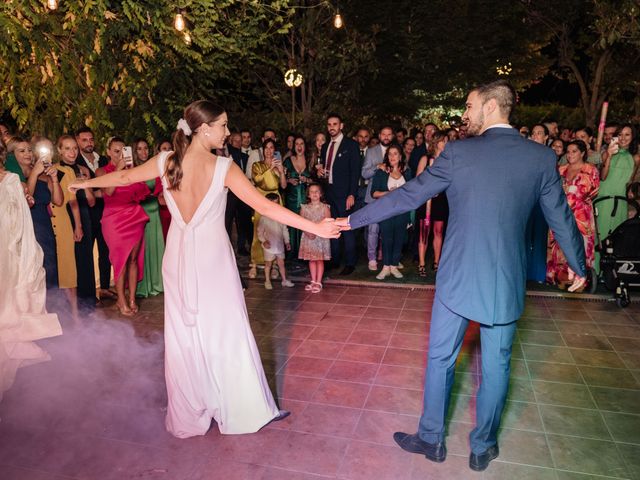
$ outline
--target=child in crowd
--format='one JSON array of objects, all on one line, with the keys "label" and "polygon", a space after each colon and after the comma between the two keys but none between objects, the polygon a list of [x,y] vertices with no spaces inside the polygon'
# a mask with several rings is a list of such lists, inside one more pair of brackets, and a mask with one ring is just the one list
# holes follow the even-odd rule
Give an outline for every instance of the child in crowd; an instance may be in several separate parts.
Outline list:
[{"label": "child in crowd", "polygon": [[[322,281],[324,270],[324,261],[331,259],[330,247],[330,243],[329,239],[325,239],[303,231],[301,239],[299,251],[299,259],[308,260],[311,274],[311,281],[304,289],[313,293],[319,293],[322,289]],[[329,206],[322,201],[322,190],[320,184],[309,184],[307,191],[307,203],[301,205],[300,215],[309,220],[316,222],[321,221],[322,219],[331,217]]]},{"label": "child in crowd", "polygon": [[[271,282],[271,268],[275,260],[279,268],[283,287],[293,287],[294,285],[291,281],[287,280],[284,260],[285,256],[285,252],[291,249],[289,233],[287,226],[269,218],[261,216],[258,223],[257,230],[258,237],[263,249],[265,264],[265,288],[269,290],[273,288]],[[280,197],[274,193],[268,193],[265,197],[269,200],[276,203],[280,203]]]}]

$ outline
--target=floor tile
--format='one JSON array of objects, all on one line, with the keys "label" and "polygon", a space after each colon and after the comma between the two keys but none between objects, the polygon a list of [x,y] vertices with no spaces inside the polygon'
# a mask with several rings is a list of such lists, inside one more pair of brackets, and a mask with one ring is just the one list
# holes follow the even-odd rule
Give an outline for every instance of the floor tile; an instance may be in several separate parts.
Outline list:
[{"label": "floor tile", "polygon": [[625,413],[640,414],[640,390],[633,390],[604,387],[590,387],[591,392],[599,409],[614,412]]},{"label": "floor tile", "polygon": [[531,345],[523,344],[522,347],[526,360],[542,361],[562,363],[574,363],[573,359],[568,348],[563,346],[553,346]]},{"label": "floor tile", "polygon": [[635,414],[619,413],[603,411],[602,415],[615,441],[622,442],[631,443],[640,445],[640,415]]},{"label": "floor tile", "polygon": [[379,363],[383,358],[385,351],[385,347],[381,347],[368,345],[353,344],[347,343],[343,348],[338,356],[338,359],[345,360],[373,363]]},{"label": "floor tile", "polygon": [[620,453],[624,459],[626,463],[627,468],[631,477],[635,480],[640,478],[640,446],[636,445],[624,444],[618,444],[617,446]]},{"label": "floor tile", "polygon": [[557,480],[554,470],[550,468],[536,467],[526,465],[522,465],[500,461],[500,456],[498,459],[491,462],[483,477],[486,480]]},{"label": "floor tile", "polygon": [[416,433],[418,426],[418,417],[416,416],[377,411],[363,410],[353,434],[353,438],[363,441],[392,446],[396,445],[393,439],[393,433],[399,431],[407,433]]},{"label": "floor tile", "polygon": [[540,432],[544,431],[543,426],[537,404],[528,402],[508,401],[507,400],[501,421],[501,427],[508,428]]},{"label": "floor tile", "polygon": [[530,330],[518,329],[518,338],[522,344],[546,345],[557,346],[565,346],[562,336],[557,332],[548,331]]},{"label": "floor tile", "polygon": [[309,403],[303,411],[292,419],[291,430],[303,432],[342,437],[351,437],[361,414],[361,409],[348,408],[323,404]]},{"label": "floor tile", "polygon": [[503,461],[542,467],[553,467],[553,463],[550,451],[546,439],[545,434],[541,433],[511,429],[500,429],[498,436],[498,441],[500,448],[500,460]]},{"label": "floor tile", "polygon": [[423,369],[417,368],[397,366],[387,365],[380,365],[379,369],[375,377],[374,384],[379,385],[413,389],[416,390],[422,390],[424,387],[424,377],[425,373]]},{"label": "floor tile", "polygon": [[359,330],[356,328],[351,334],[348,339],[346,343],[354,344],[358,344],[380,346],[386,346],[389,342],[391,336],[392,335],[388,332],[365,330]]},{"label": "floor tile", "polygon": [[349,445],[337,477],[341,479],[358,480],[368,480],[374,478],[377,480],[395,480],[409,474],[410,468],[410,462],[406,452],[397,447],[367,443],[353,440]]},{"label": "floor tile", "polygon": [[349,440],[333,437],[305,433],[289,432],[289,436],[276,448],[268,448],[273,454],[273,466],[294,470],[300,472],[331,476],[336,475],[348,446]]},{"label": "floor tile", "polygon": [[278,392],[279,397],[297,400],[310,400],[313,395],[321,383],[321,379],[317,378],[295,376],[288,373],[277,376]]},{"label": "floor tile", "polygon": [[541,404],[546,404],[571,407],[592,408],[596,407],[592,399],[590,389],[586,385],[580,384],[572,384],[534,380],[532,383],[536,401]]},{"label": "floor tile", "polygon": [[527,361],[530,374],[532,380],[540,380],[561,382],[570,383],[584,383],[579,370],[575,365],[563,364],[557,364],[546,362]]},{"label": "floor tile", "polygon": [[370,386],[365,384],[348,382],[344,382],[333,380],[323,380],[314,394],[312,398],[312,402],[355,408],[362,408],[366,400],[370,390]]},{"label": "floor tile", "polygon": [[578,366],[579,369],[588,385],[599,386],[603,386],[635,389],[640,388],[640,384],[628,370],[585,366]]},{"label": "floor tile", "polygon": [[600,367],[625,368],[625,364],[617,353],[612,351],[607,351],[587,349],[583,349],[571,348],[570,351],[574,362],[579,365],[586,365]]},{"label": "floor tile", "polygon": [[283,368],[280,373],[285,373],[291,375],[324,378],[334,362],[332,360],[301,356],[295,355],[289,359]]},{"label": "floor tile", "polygon": [[625,463],[614,442],[600,440],[549,434],[547,437],[553,456],[556,468],[581,473],[625,478],[628,474]]},{"label": "floor tile", "polygon": [[391,348],[387,348],[382,361],[383,364],[415,367],[424,369],[426,366],[426,352],[418,350],[414,350]]},{"label": "floor tile", "polygon": [[550,405],[539,405],[540,411],[546,432],[555,434],[568,435],[606,440],[612,439],[599,411],[590,409],[583,409]]},{"label": "floor tile", "polygon": [[374,385],[366,401],[364,409],[395,413],[415,415],[419,415],[422,411],[423,407],[423,395],[421,391],[398,388],[394,387],[378,386]]},{"label": "floor tile", "polygon": [[409,349],[426,351],[428,347],[428,335],[411,334],[399,333],[397,332],[392,334],[389,344],[390,347],[398,348],[403,349]]},{"label": "floor tile", "polygon": [[334,359],[338,356],[344,345],[343,343],[328,341],[323,341],[307,339],[300,345],[296,351],[296,355],[307,357],[315,357],[327,359]]},{"label": "floor tile", "polygon": [[614,350],[608,339],[603,335],[578,334],[564,333],[562,335],[567,346],[574,348],[590,349],[597,350],[607,350],[605,351]]},{"label": "floor tile", "polygon": [[612,344],[616,351],[621,352],[628,352],[637,353],[640,349],[640,338],[626,338],[615,336],[609,336],[608,339],[611,344]]},{"label": "floor tile", "polygon": [[372,383],[376,375],[378,369],[378,365],[374,364],[358,362],[352,362],[340,360],[336,360],[326,376],[327,379],[348,381],[367,384]]}]

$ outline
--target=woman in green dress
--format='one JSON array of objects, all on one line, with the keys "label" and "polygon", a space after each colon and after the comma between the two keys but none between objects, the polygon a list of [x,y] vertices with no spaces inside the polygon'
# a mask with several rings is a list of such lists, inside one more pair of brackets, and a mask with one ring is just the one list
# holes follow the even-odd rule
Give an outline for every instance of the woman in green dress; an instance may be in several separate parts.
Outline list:
[{"label": "woman in green dress", "polygon": [[[308,184],[311,182],[311,174],[308,168],[307,153],[305,138],[297,134],[294,139],[293,150],[293,154],[284,160],[284,167],[286,174],[287,182],[287,186],[285,190],[285,206],[294,213],[299,214],[301,206],[306,200],[306,192]],[[290,258],[297,259],[301,235],[301,231],[293,228],[289,227],[291,250],[289,253]]]},{"label": "woman in green dress", "polygon": [[[598,197],[613,196],[626,196],[626,188],[632,176],[636,164],[640,163],[640,156],[638,152],[638,145],[632,125],[625,125],[620,130],[618,135],[610,144],[607,150],[603,155],[603,161],[601,173],[601,182]],[[619,202],[615,217],[610,215],[615,205],[613,200],[605,200],[598,203],[599,214],[598,219],[598,232],[603,239],[618,226],[627,219],[628,207],[627,203]]]},{"label": "woman in green dress", "polygon": [[[162,262],[165,246],[159,213],[158,194],[162,192],[162,186],[159,178],[145,182],[150,190],[150,194],[141,204],[150,219],[145,228],[145,245],[144,272],[142,280],[137,284],[136,297],[145,297],[157,295],[163,292],[162,271]],[[134,164],[139,165],[147,161],[149,157],[149,145],[145,139],[137,139],[133,145]]]},{"label": "woman in green dress", "polygon": [[[638,154],[638,143],[635,129],[630,125],[624,125],[619,131],[617,136],[612,141],[602,156],[601,179],[598,198],[609,196],[617,196],[626,197],[626,191],[627,185],[630,181],[636,165],[640,164],[640,154]],[[626,202],[619,201],[614,217],[610,214],[614,211],[614,199],[608,199],[597,203],[598,213],[597,222],[599,239],[604,239],[616,228],[628,218],[628,206]],[[599,255],[596,256],[595,268],[599,271]]]}]

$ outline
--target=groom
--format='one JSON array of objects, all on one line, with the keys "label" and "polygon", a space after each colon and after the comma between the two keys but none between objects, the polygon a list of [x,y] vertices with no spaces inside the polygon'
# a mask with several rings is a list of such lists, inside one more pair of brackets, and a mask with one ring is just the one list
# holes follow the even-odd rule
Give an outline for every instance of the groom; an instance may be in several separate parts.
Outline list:
[{"label": "groom", "polygon": [[524,237],[527,220],[533,208],[538,202],[576,277],[569,291],[573,291],[585,284],[585,266],[583,241],[567,203],[556,168],[556,157],[551,149],[522,138],[507,122],[515,103],[515,91],[506,81],[497,81],[477,88],[469,93],[463,118],[473,138],[448,144],[434,164],[418,177],[368,206],[337,222],[345,229],[362,227],[416,208],[437,194],[446,191],[450,212],[447,235],[437,276],[437,288],[432,312],[423,411],[417,434],[395,433],[394,438],[403,450],[424,455],[430,460],[440,463],[446,459],[445,424],[457,357],[470,319],[480,323],[482,362],[482,380],[477,395],[476,427],[470,434],[471,453],[469,463],[471,469],[482,472],[498,454],[497,433],[506,398],[510,372],[511,351],[517,322],[524,308],[526,262]]}]

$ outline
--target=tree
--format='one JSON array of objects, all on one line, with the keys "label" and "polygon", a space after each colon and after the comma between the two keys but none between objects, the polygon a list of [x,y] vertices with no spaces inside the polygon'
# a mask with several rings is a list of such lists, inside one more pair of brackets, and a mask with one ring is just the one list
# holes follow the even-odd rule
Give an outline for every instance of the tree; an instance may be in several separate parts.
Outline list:
[{"label": "tree", "polygon": [[167,0],[124,0],[117,2],[105,0],[61,1],[59,10],[49,12],[40,0],[21,1],[9,0],[0,5],[0,99],[20,128],[52,136],[85,124],[90,125],[102,137],[113,131],[143,134],[150,138],[172,130],[185,105],[198,98],[215,96],[219,99],[226,91],[220,87],[234,77],[236,68],[261,45],[287,31],[288,0],[276,0],[271,2],[230,0],[202,0],[182,1],[189,37],[177,32],[172,24],[176,11],[174,2]]},{"label": "tree", "polygon": [[[640,115],[640,102],[636,97],[640,88],[637,78],[637,73],[640,68],[640,7],[636,0],[591,0],[587,2],[576,0],[565,1],[560,10],[555,2],[544,0],[520,0],[526,10],[528,22],[544,30],[549,36],[549,44],[557,62],[555,71],[559,75],[567,75],[578,85],[580,92],[580,101],[584,114],[586,125],[595,125],[597,116],[603,102],[607,99],[616,98],[620,101],[626,97],[635,99],[636,115]],[[626,107],[618,101],[618,112]]]}]

